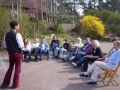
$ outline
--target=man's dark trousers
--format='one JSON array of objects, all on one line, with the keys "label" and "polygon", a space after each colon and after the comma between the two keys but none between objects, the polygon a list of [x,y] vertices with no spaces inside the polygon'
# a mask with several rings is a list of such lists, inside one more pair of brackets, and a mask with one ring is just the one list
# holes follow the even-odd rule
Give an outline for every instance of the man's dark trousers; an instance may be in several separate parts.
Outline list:
[{"label": "man's dark trousers", "polygon": [[20,79],[19,73],[20,75],[21,69],[22,55],[21,53],[10,53],[9,51],[8,55],[9,53],[9,67],[5,76],[4,80],[2,84],[2,86],[6,87],[9,86],[11,78],[11,77],[13,70],[15,64],[15,71],[13,79],[13,85],[11,86],[16,87],[20,86],[19,85]]}]

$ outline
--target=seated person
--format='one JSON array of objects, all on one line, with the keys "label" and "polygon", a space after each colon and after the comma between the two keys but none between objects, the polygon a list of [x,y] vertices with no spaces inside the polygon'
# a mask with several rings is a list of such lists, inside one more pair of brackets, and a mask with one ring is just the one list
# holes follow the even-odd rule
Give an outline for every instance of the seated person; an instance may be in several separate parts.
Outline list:
[{"label": "seated person", "polygon": [[114,48],[108,56],[106,57],[104,62],[99,61],[95,61],[87,70],[87,71],[82,74],[79,75],[83,77],[88,77],[89,73],[92,73],[91,77],[92,81],[87,83],[88,84],[97,84],[97,80],[98,72],[100,69],[110,70],[114,70],[120,62],[120,41],[116,41],[112,44],[114,44]]},{"label": "seated person", "polygon": [[91,45],[91,43],[90,38],[86,38],[86,42],[83,47],[82,47],[80,51],[83,52],[85,52],[87,49],[88,51],[88,49]]},{"label": "seated person", "polygon": [[55,38],[57,37],[55,36],[53,36],[53,40],[52,40],[50,45],[51,49],[53,52],[53,57],[55,53],[54,51],[56,47],[59,47],[59,40]]},{"label": "seated person", "polygon": [[77,38],[77,42],[72,46],[72,50],[70,51],[75,52],[76,50],[77,49],[81,49],[83,46],[82,40],[79,36],[79,38]]},{"label": "seated person", "polygon": [[75,56],[72,56],[69,60],[69,61],[73,61],[74,60],[79,59],[84,56],[87,55],[89,55],[90,54],[92,49],[93,49],[93,46],[91,45],[90,38],[86,38],[86,42],[82,48],[77,52]]},{"label": "seated person", "polygon": [[[84,56],[88,55],[92,55],[94,48],[91,42],[91,45],[88,50],[86,50],[84,54],[80,55],[82,54],[78,52],[77,55],[71,58],[70,57],[70,61],[72,61],[71,64],[76,67],[77,67],[81,66],[84,61],[85,56],[84,58]],[[74,58],[76,61],[77,62],[73,62]]]},{"label": "seated person", "polygon": [[41,62],[42,60],[42,53],[47,53],[47,60],[49,60],[50,53],[50,49],[48,44],[46,42],[45,38],[43,38],[41,43],[40,44],[38,48],[39,48],[40,60]]},{"label": "seated person", "polygon": [[61,56],[62,58],[63,52],[65,52],[69,51],[70,47],[70,44],[69,44],[67,39],[65,39],[65,44],[64,42],[63,47],[57,47],[55,50],[55,58],[59,58],[60,60]]},{"label": "seated person", "polygon": [[[80,49],[81,50],[83,46],[83,44],[81,42],[81,38],[77,38],[77,43],[74,44],[73,47],[75,50],[75,48],[80,48],[76,50],[77,51],[73,50],[71,50],[73,51],[69,53],[66,57],[62,59],[64,62],[69,61],[69,60],[72,56],[76,56],[75,55],[78,51]],[[87,45],[87,44],[86,43],[86,45]]]},{"label": "seated person", "polygon": [[26,54],[28,54],[29,60],[26,61],[32,60],[31,59],[31,46],[29,41],[26,37],[23,41],[24,43],[24,47],[22,51],[22,60],[26,60]]},{"label": "seated person", "polygon": [[39,41],[37,37],[36,39],[35,37],[34,42],[31,46],[31,51],[34,57],[35,57],[35,61],[39,61],[37,60],[38,58],[38,54],[39,48],[38,50],[39,45],[38,41]]},{"label": "seated person", "polygon": [[85,56],[83,64],[83,70],[81,71],[86,71],[88,67],[88,62],[92,62],[93,64],[94,60],[95,62],[97,58],[101,58],[102,57],[102,53],[100,47],[99,46],[99,42],[97,40],[93,40],[92,46],[93,45],[94,46],[94,50],[92,54],[94,55],[89,55]]}]

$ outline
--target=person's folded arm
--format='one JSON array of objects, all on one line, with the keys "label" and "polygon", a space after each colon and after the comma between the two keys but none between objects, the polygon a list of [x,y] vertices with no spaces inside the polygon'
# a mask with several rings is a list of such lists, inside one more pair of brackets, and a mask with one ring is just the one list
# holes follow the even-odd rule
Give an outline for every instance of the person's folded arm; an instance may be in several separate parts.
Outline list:
[{"label": "person's folded arm", "polygon": [[120,52],[119,52],[114,60],[110,60],[110,62],[108,59],[108,63],[114,64],[115,65],[119,63],[120,61]]}]

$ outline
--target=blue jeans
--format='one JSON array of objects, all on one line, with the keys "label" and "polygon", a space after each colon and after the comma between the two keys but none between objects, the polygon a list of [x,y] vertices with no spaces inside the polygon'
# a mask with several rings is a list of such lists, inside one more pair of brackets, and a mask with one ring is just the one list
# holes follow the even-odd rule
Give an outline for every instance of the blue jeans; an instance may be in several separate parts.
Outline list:
[{"label": "blue jeans", "polygon": [[68,51],[66,49],[57,47],[56,49],[55,47],[55,56],[58,56],[59,58],[62,57],[63,53],[64,52]]},{"label": "blue jeans", "polygon": [[76,56],[77,61],[78,60],[82,57],[86,56],[86,54],[80,51],[79,51]]},{"label": "blue jeans", "polygon": [[83,65],[82,64],[84,61],[84,57],[81,57],[78,61],[77,59],[76,65],[77,63],[77,66]]},{"label": "blue jeans", "polygon": [[74,54],[74,52],[70,52],[65,58],[66,61],[70,61],[69,60]]},{"label": "blue jeans", "polygon": [[50,51],[53,51],[53,56],[55,56],[55,50],[57,47],[58,46],[54,47],[56,46],[51,46]]},{"label": "blue jeans", "polygon": [[31,51],[30,50],[26,51],[23,50],[21,51],[22,55],[22,60],[24,60],[24,56],[23,56],[25,53],[28,54],[29,60],[31,60]]},{"label": "blue jeans", "polygon": [[[44,53],[44,50],[40,49],[39,48],[40,59],[42,59],[42,53]],[[46,51],[47,55],[47,59],[49,59],[50,55],[50,50],[48,50]]]}]

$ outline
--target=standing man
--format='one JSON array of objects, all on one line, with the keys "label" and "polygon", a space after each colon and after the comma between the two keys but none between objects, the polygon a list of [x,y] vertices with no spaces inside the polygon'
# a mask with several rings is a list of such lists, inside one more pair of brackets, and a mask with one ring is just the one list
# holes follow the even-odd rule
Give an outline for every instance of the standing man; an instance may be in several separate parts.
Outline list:
[{"label": "standing man", "polygon": [[5,87],[9,86],[11,79],[11,77],[14,66],[15,64],[15,71],[14,75],[13,80],[12,88],[17,88],[19,86],[19,82],[20,80],[19,75],[21,71],[21,65],[22,57],[21,50],[24,46],[23,41],[21,34],[17,33],[17,32],[19,29],[19,25],[17,21],[11,21],[10,24],[11,30],[9,32],[8,31],[4,37],[5,45],[7,49],[9,56],[9,67],[6,74],[3,82],[1,86],[3,88],[7,88]]}]

